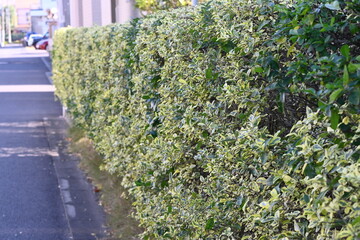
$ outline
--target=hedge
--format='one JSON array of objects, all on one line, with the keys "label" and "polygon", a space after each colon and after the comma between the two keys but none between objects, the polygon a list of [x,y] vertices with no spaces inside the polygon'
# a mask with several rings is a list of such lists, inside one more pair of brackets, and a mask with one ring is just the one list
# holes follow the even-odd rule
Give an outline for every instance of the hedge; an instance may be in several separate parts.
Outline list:
[{"label": "hedge", "polygon": [[67,28],[56,31],[53,59],[56,93],[79,126],[83,128],[94,142],[98,151],[104,156],[103,169],[119,176],[133,199],[137,218],[145,229],[141,237],[147,239],[360,239],[360,125],[360,43],[360,1],[350,0],[329,2],[324,0],[308,1],[297,0],[267,1],[228,0],[208,2],[198,6],[157,13],[125,24],[86,28]]},{"label": "hedge", "polygon": [[135,0],[136,6],[138,8],[146,14],[152,13],[161,10],[171,9],[181,7],[187,6],[191,5],[191,1],[187,0],[157,0],[153,1],[143,0]]}]

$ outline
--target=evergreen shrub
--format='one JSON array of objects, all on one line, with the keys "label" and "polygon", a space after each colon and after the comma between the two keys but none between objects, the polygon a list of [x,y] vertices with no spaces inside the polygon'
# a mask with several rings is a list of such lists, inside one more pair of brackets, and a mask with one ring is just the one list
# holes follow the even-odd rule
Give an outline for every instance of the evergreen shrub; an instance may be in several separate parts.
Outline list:
[{"label": "evergreen shrub", "polygon": [[56,33],[53,59],[56,93],[79,126],[83,128],[95,143],[98,151],[104,156],[103,169],[119,176],[133,199],[137,218],[145,229],[142,239],[360,239],[360,124],[359,106],[360,98],[360,1],[354,0],[325,1],[282,0],[276,1],[224,0],[208,2],[198,6],[157,13],[122,25],[112,25],[101,27],[60,29]]}]

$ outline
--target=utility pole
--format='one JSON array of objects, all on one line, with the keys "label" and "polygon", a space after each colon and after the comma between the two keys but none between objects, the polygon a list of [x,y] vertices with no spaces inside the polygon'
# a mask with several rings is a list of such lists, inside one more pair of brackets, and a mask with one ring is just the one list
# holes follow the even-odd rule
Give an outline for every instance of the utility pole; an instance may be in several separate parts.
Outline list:
[{"label": "utility pole", "polygon": [[0,2],[0,47],[2,47],[2,6]]},{"label": "utility pole", "polygon": [[2,48],[5,44],[5,18],[4,14],[5,15],[4,7],[1,3],[0,7],[1,5],[1,24],[0,45]]},{"label": "utility pole", "polygon": [[11,27],[11,15],[10,17],[11,13],[10,8],[11,7],[7,6],[6,11],[7,15],[6,13],[7,24],[8,23],[7,27],[8,33],[8,43],[11,43],[12,42]]}]

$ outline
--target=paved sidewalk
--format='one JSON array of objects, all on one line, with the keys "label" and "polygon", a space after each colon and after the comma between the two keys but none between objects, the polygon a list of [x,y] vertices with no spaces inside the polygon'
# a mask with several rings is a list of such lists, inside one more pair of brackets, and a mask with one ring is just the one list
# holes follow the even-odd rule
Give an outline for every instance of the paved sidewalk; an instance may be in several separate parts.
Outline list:
[{"label": "paved sidewalk", "polygon": [[68,127],[68,125],[65,119],[61,117],[56,117],[54,118],[45,118],[44,123],[51,152],[55,153],[53,156],[54,165],[58,178],[60,189],[72,234],[75,240],[86,240],[97,239],[105,236],[104,232],[106,230],[103,225],[105,218],[102,208],[98,204],[95,194],[93,192],[93,187],[86,181],[86,177],[82,171],[78,168],[79,160],[76,156],[69,154],[67,148],[66,134]]},{"label": "paved sidewalk", "polygon": [[[85,240],[98,239],[104,237],[106,229],[103,224],[105,223],[105,215],[102,208],[98,204],[98,200],[93,192],[93,186],[86,181],[86,177],[82,171],[78,168],[79,163],[79,159],[75,156],[68,153],[66,137],[69,126],[65,118],[63,117],[49,118],[44,118],[45,126],[50,148],[52,151],[57,153],[57,155],[53,157],[55,167],[60,185],[59,184],[72,235],[75,240]],[[49,71],[45,73],[49,81],[52,85],[52,62],[50,57],[42,57],[42,60]]]}]

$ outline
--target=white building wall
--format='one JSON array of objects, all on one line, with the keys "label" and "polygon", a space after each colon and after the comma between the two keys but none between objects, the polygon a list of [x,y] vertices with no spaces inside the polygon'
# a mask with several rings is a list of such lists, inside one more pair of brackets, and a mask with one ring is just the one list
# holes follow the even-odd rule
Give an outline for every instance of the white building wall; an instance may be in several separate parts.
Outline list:
[{"label": "white building wall", "polygon": [[111,18],[111,0],[101,0],[101,25],[107,25],[112,23]]},{"label": "white building wall", "polygon": [[58,11],[57,15],[58,19],[57,18],[58,23],[58,27],[65,27],[70,25],[70,9],[69,4],[70,6],[70,1],[72,2],[73,0],[58,0],[57,3],[57,7]]},{"label": "white building wall", "polygon": [[82,0],[82,10],[83,22],[82,26],[86,27],[90,27],[93,26],[93,13],[92,0]]},{"label": "white building wall", "polygon": [[117,13],[117,17],[116,18],[118,23],[125,23],[135,18],[137,18],[141,16],[140,12],[135,6],[135,1],[133,0],[118,0],[118,5],[116,13]]},{"label": "white building wall", "polygon": [[[100,25],[104,26],[112,23],[111,0],[70,0],[70,25],[74,27],[88,27],[96,25]],[[116,22],[120,23],[124,23],[129,21],[135,18],[141,17],[140,11],[135,7],[135,0],[116,0],[117,2],[115,11],[116,13]]]},{"label": "white building wall", "polygon": [[58,18],[58,26],[61,27],[65,27],[66,25],[65,20],[66,22],[65,17],[65,13],[64,4],[62,0],[58,1],[57,0]]},{"label": "white building wall", "polygon": [[80,17],[79,0],[73,0],[71,1],[70,2],[70,25],[73,27],[80,27]]}]

